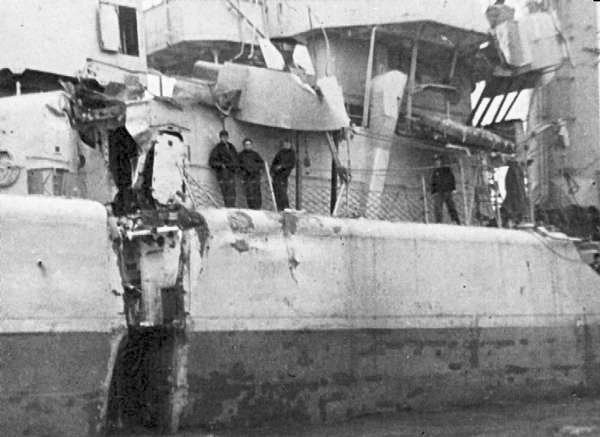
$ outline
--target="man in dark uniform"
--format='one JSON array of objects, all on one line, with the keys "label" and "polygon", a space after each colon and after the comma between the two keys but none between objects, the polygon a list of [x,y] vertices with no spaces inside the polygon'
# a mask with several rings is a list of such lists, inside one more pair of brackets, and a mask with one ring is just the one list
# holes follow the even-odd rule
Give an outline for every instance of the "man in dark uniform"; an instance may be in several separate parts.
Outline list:
[{"label": "man in dark uniform", "polygon": [[222,130],[219,134],[220,141],[211,151],[209,159],[209,165],[215,172],[223,197],[225,207],[235,207],[236,201],[236,190],[235,175],[238,169],[238,158],[236,149],[228,140],[229,136],[227,130]]},{"label": "man in dark uniform", "polygon": [[296,163],[296,158],[294,150],[291,147],[291,143],[287,140],[281,141],[281,148],[274,158],[270,170],[272,177],[273,189],[277,205],[277,209],[281,211],[289,207],[289,202],[287,193],[288,185],[288,178]]},{"label": "man in dark uniform", "polygon": [[594,255],[592,264],[590,264],[590,265],[595,272],[599,274],[600,274],[600,253],[595,253]]},{"label": "man in dark uniform", "polygon": [[261,188],[261,173],[264,168],[264,162],[260,155],[252,149],[253,142],[249,137],[243,140],[243,150],[238,156],[241,176],[246,198],[248,208],[253,209],[261,209],[262,205]]},{"label": "man in dark uniform", "polygon": [[460,222],[452,194],[455,189],[455,179],[450,167],[442,165],[442,160],[441,156],[437,155],[434,157],[435,167],[432,175],[431,190],[433,198],[435,222],[441,223],[443,218],[443,204],[445,203],[451,218],[456,224],[460,224]]},{"label": "man in dark uniform", "polygon": [[504,201],[502,203],[501,211],[504,211],[509,227],[515,226],[521,223],[529,215],[528,208],[528,201],[525,186],[525,178],[524,173],[519,164],[515,159],[508,162],[508,169],[505,176],[505,189],[506,193]]},{"label": "man in dark uniform", "polygon": [[109,168],[114,182],[118,190],[112,204],[113,213],[117,216],[121,216],[133,212],[136,206],[134,193],[132,187],[133,178],[132,171],[132,160],[138,157],[138,147],[136,142],[123,125],[109,132],[109,148],[108,152],[109,158]]}]

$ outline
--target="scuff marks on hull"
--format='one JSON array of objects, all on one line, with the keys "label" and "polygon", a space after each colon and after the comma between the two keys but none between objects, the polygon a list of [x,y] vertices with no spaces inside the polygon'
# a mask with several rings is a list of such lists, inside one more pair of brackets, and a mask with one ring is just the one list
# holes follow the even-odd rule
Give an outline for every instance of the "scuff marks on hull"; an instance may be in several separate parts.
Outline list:
[{"label": "scuff marks on hull", "polygon": [[[499,328],[476,328],[380,330],[272,331],[196,332],[190,336],[189,379],[189,404],[182,419],[182,426],[211,428],[260,426],[278,421],[307,422],[328,422],[348,419],[362,414],[476,405],[483,402],[565,396],[580,389],[585,382],[584,363],[570,354],[575,342],[571,328],[540,327],[536,328],[503,327]],[[550,336],[558,340],[550,345],[546,340]],[[589,387],[597,392],[600,386]],[[518,340],[528,339],[526,345]]]}]

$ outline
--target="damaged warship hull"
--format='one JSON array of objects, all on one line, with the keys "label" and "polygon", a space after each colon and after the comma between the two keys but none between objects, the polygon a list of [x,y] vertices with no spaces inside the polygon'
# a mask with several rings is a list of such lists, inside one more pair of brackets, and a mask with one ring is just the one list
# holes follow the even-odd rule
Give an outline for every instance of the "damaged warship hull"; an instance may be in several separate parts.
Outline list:
[{"label": "damaged warship hull", "polygon": [[[2,425],[5,435],[93,435],[119,426],[160,426],[163,430],[252,426],[276,422],[328,422],[366,414],[412,409],[418,410],[540,397],[556,397],[598,390],[599,278],[581,260],[572,242],[523,231],[339,219],[289,212],[280,214],[245,210],[199,210],[203,225],[181,231],[182,251],[177,269],[184,277],[179,310],[172,310],[164,290],[151,311],[162,315],[151,324],[126,327],[127,307],[118,275],[116,241],[102,205],[89,201],[10,196],[1,196],[2,241],[4,250],[1,296],[3,314]],[[144,351],[133,359],[122,354],[130,345]],[[184,314],[183,321],[168,315]]]},{"label": "damaged warship hull", "polygon": [[365,414],[476,405],[487,402],[510,401],[595,392],[598,388],[598,297],[599,278],[580,259],[571,242],[543,237],[535,233],[492,229],[343,220],[292,213],[277,214],[214,210],[203,212],[211,232],[190,309],[188,375],[188,403],[181,420],[182,426],[256,426],[275,421],[326,422],[344,420]]},{"label": "damaged warship hull", "polygon": [[[461,224],[500,225],[499,205],[492,205],[488,171],[522,147],[509,114],[522,91],[537,87],[546,73],[563,63],[563,36],[551,13],[537,13],[520,24],[510,17],[490,30],[475,1],[381,2],[376,9],[368,2],[241,2],[170,0],[144,10],[139,0],[84,1],[74,8],[66,2],[38,2],[3,10],[8,28],[0,85],[0,248],[0,435],[80,436],[153,429],[168,432],[186,428],[252,427],[275,422],[329,422],[372,413],[427,409],[599,391],[600,278],[581,260],[571,240],[538,232],[410,223],[430,220],[430,177],[434,155],[443,154],[460,174]],[[277,154],[280,142],[295,138],[294,207],[318,214],[204,208],[223,204],[208,156],[220,130],[229,129],[234,146],[249,137],[267,163]],[[510,140],[490,131],[485,120],[514,127]],[[478,81],[487,81],[476,105],[471,107],[472,90]],[[265,208],[276,207],[270,181],[264,188]],[[345,194],[345,216],[402,222],[338,219]],[[547,126],[566,127],[552,115]],[[39,194],[91,199],[44,198]]]}]

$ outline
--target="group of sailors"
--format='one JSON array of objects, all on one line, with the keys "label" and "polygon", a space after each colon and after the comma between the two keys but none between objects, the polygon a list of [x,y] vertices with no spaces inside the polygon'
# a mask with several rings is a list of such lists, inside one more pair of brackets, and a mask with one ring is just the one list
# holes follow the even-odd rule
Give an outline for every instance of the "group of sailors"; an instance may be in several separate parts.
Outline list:
[{"label": "group of sailors", "polygon": [[281,141],[279,150],[268,169],[263,159],[253,147],[253,139],[245,138],[242,143],[243,149],[239,154],[235,147],[229,140],[229,133],[223,129],[219,134],[219,141],[211,151],[209,159],[209,166],[214,170],[222,195],[225,207],[236,207],[236,178],[240,177],[246,199],[248,209],[262,209],[261,177],[263,172],[269,171],[270,179],[277,209],[279,211],[289,208],[288,189],[288,178],[296,163],[296,156],[290,141],[286,140]]},{"label": "group of sailors", "polygon": [[[209,165],[214,172],[221,191],[225,207],[236,207],[236,178],[240,177],[248,209],[262,209],[261,177],[263,172],[270,171],[272,188],[278,212],[289,208],[288,189],[288,178],[296,163],[296,156],[288,140],[281,140],[280,149],[274,158],[269,169],[265,166],[265,161],[253,147],[253,139],[245,138],[242,143],[243,150],[239,153],[229,139],[229,133],[223,129],[219,134],[219,141],[210,152]],[[452,222],[461,224],[453,197],[456,186],[455,178],[450,167],[443,164],[442,155],[434,156],[435,168],[432,173],[431,190],[433,201],[435,222],[439,223],[443,221],[443,208],[445,204]]]}]

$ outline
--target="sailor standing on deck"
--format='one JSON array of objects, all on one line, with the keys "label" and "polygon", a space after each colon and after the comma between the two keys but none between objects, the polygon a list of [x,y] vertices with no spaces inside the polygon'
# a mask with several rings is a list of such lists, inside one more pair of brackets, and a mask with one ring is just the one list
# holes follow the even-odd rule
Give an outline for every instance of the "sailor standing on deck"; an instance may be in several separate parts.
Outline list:
[{"label": "sailor standing on deck", "polygon": [[227,130],[222,130],[219,134],[220,141],[211,151],[209,159],[209,165],[215,171],[217,180],[221,190],[225,207],[235,207],[236,201],[236,188],[235,175],[238,170],[238,158],[236,149],[228,140],[229,136]]},{"label": "sailor standing on deck", "polygon": [[294,150],[292,150],[290,140],[283,140],[281,143],[281,148],[274,158],[272,162],[270,170],[272,177],[273,188],[278,210],[279,211],[289,208],[289,203],[287,191],[288,187],[288,178],[296,163],[296,158]]},{"label": "sailor standing on deck", "polygon": [[254,150],[252,150],[253,141],[249,138],[245,138],[243,142],[243,151],[238,154],[240,171],[248,208],[253,209],[261,209],[262,205],[261,188],[261,173],[264,168],[264,162],[260,155]]},{"label": "sailor standing on deck", "polygon": [[445,203],[451,218],[456,224],[460,224],[460,222],[453,198],[453,192],[455,189],[455,179],[451,169],[448,166],[442,165],[442,157],[439,155],[435,155],[434,160],[435,164],[435,168],[432,175],[431,190],[433,197],[434,214],[436,223],[441,223],[443,219],[443,204]]}]

